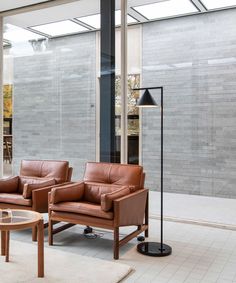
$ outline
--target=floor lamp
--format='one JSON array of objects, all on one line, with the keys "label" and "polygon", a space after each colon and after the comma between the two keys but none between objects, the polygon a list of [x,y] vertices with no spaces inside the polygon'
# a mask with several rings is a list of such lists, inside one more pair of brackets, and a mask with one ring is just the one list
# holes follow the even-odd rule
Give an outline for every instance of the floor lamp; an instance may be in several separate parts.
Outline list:
[{"label": "floor lamp", "polygon": [[160,257],[170,255],[172,251],[171,247],[163,243],[163,87],[151,87],[147,88],[136,88],[132,90],[136,91],[141,90],[145,90],[144,94],[142,96],[137,103],[138,108],[139,107],[155,107],[159,106],[157,104],[151,95],[149,91],[149,90],[153,89],[157,89],[161,91],[161,191],[160,189],[161,197],[161,202],[160,213],[161,217],[160,219],[161,223],[160,236],[160,243],[154,242],[143,242],[137,245],[137,251],[145,255]]}]

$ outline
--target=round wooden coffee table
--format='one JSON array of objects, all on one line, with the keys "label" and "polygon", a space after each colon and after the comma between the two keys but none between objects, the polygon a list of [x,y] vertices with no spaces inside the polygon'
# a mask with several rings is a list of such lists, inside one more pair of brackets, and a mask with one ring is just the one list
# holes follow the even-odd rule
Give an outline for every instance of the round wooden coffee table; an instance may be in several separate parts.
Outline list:
[{"label": "round wooden coffee table", "polygon": [[8,262],[9,260],[9,253],[10,231],[13,230],[22,230],[30,228],[34,228],[37,227],[38,254],[38,277],[44,277],[44,228],[43,219],[41,214],[37,212],[25,210],[11,209],[4,209],[0,211],[0,219],[1,241],[1,255],[5,256],[5,261]]}]

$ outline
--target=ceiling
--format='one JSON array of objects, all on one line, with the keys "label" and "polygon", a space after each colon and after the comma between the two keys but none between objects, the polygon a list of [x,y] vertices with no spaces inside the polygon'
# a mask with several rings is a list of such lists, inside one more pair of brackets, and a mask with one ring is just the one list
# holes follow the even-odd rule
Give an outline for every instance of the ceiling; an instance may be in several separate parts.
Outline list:
[{"label": "ceiling", "polygon": [[[236,7],[236,0],[128,0],[128,14],[138,21],[135,22],[146,22],[150,20],[155,20],[155,14],[157,19],[163,19],[191,14],[196,14],[208,12],[214,10]],[[100,13],[100,0],[79,0],[77,1],[73,0],[73,2],[52,7],[6,17],[4,19],[4,24],[9,24],[23,28],[28,29],[31,27],[43,25],[48,23],[52,23],[69,19],[76,22],[76,18],[83,17]],[[22,6],[45,2],[49,2],[51,0],[8,0],[4,1],[0,0],[0,11],[16,8]],[[120,10],[120,0],[116,0],[116,10]],[[181,15],[181,5],[183,9],[186,4],[192,8],[183,10],[184,11]],[[89,28],[84,31],[93,30],[96,28],[91,28],[82,22],[81,24]],[[152,17],[146,17],[151,11],[152,13]],[[173,14],[165,13],[171,10],[173,10]],[[164,14],[160,16],[160,9]],[[154,9],[156,9],[156,14],[152,11]],[[141,14],[143,10],[145,13]],[[171,7],[175,5],[175,8]]]},{"label": "ceiling", "polygon": [[1,12],[14,9],[21,7],[27,6],[30,5],[45,2],[51,1],[49,0],[1,0],[0,3],[0,12]]}]

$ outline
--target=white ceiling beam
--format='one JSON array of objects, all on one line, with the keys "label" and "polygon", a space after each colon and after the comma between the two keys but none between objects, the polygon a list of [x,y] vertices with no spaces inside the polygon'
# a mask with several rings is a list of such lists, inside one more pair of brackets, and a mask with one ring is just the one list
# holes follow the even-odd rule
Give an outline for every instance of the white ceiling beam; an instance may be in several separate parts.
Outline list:
[{"label": "white ceiling beam", "polygon": [[197,0],[191,0],[194,5],[202,12],[206,12],[207,10],[203,4],[202,5],[201,1]]},{"label": "white ceiling beam", "polygon": [[128,14],[135,18],[136,19],[140,22],[142,22],[149,21],[147,19],[135,10],[130,7],[128,7]]}]

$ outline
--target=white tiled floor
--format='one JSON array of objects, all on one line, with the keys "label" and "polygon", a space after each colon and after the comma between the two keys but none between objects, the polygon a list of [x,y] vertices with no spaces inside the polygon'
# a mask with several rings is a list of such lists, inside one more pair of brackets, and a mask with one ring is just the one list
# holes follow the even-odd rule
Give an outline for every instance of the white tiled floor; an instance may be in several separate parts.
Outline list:
[{"label": "white tiled floor", "polygon": [[[150,257],[139,254],[136,250],[137,241],[135,238],[121,249],[119,262],[127,264],[134,268],[134,272],[122,281],[125,283],[191,283],[228,283],[236,282],[236,231],[186,224],[171,222],[164,222],[164,242],[172,247],[173,251],[171,256],[160,258]],[[70,253],[74,253],[113,261],[112,254],[112,232],[103,231],[103,238],[91,239],[87,239],[82,235],[83,227],[76,226],[54,236],[54,246],[49,248],[56,249],[60,249],[68,252],[68,260],[69,262]],[[150,232],[151,238],[145,240],[159,241],[159,230],[160,221],[152,219],[150,222]],[[30,242],[31,238],[30,230],[12,233],[11,238],[22,241]],[[124,229],[121,231],[123,236],[131,229]],[[45,244],[47,247],[47,235],[45,235]],[[102,230],[97,230],[100,234]]]},{"label": "white tiled floor", "polygon": [[[135,267],[136,272],[123,282],[147,283],[151,282],[156,283],[195,283],[199,282],[204,283],[214,283],[212,282],[223,283],[236,282],[236,232],[232,231],[186,224],[165,222],[165,243],[171,245],[173,250],[173,254],[164,258],[154,258],[141,255],[137,253],[135,248],[124,254],[121,260]],[[155,220],[151,220],[151,234],[157,241],[158,237],[158,224]]]}]

